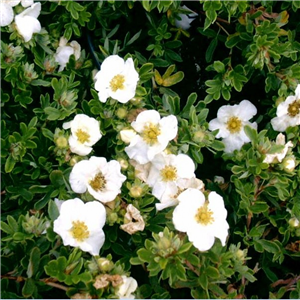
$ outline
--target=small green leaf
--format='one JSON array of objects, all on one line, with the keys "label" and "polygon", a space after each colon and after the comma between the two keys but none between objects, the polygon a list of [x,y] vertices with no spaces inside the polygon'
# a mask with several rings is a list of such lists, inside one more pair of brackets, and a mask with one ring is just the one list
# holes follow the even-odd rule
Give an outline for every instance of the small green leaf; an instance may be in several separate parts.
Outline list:
[{"label": "small green leaf", "polygon": [[255,205],[250,206],[250,211],[256,214],[257,214],[268,211],[269,207],[267,203],[262,201],[257,201],[253,204]]},{"label": "small green leaf", "polygon": [[59,210],[55,202],[56,201],[50,200],[48,203],[48,212],[49,216],[51,219],[53,221],[57,219],[59,215]]},{"label": "small green leaf", "polygon": [[63,172],[59,170],[53,170],[50,175],[50,179],[51,183],[55,186],[60,187],[60,186],[65,184],[64,179]]},{"label": "small green leaf", "polygon": [[212,61],[213,57],[213,55],[218,44],[218,40],[217,37],[213,39],[212,40],[207,48],[205,55],[205,59],[207,63],[210,63]]},{"label": "small green leaf", "polygon": [[164,87],[168,87],[176,84],[177,83],[178,83],[183,80],[184,76],[184,73],[181,71],[180,71],[176,73],[163,80],[162,86],[163,85]]},{"label": "small green leaf", "polygon": [[37,288],[36,287],[34,280],[31,278],[30,278],[26,279],[26,280],[22,290],[22,295],[26,298],[28,298],[32,296],[35,292]]},{"label": "small green leaf", "polygon": [[211,266],[208,266],[205,271],[206,274],[211,278],[216,279],[220,277],[220,275],[219,271],[215,268]]},{"label": "small green leaf", "polygon": [[35,247],[31,250],[29,262],[27,270],[27,275],[30,279],[38,270],[41,253],[41,251],[36,247]]},{"label": "small green leaf", "polygon": [[6,173],[10,173],[13,169],[16,163],[16,160],[12,157],[11,153],[6,160],[5,165],[5,171]]}]

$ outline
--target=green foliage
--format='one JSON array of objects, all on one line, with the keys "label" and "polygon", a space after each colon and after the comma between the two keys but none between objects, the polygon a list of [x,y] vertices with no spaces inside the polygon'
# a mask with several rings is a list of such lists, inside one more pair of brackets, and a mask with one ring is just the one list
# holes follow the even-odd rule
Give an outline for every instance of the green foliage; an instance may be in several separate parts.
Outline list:
[{"label": "green foliage", "polygon": [[[276,116],[278,105],[293,95],[300,79],[299,1],[124,1],[41,1],[41,13],[38,18],[42,29],[26,42],[17,29],[15,19],[9,26],[1,26],[1,210],[1,294],[4,299],[83,298],[106,299],[119,298],[118,289],[123,276],[136,278],[139,287],[134,291],[135,298],[162,299],[177,298],[224,299],[249,298],[296,299],[300,297],[299,263],[300,209],[300,129],[298,125],[288,127],[283,133],[286,139],[284,143],[275,142],[278,133],[272,128],[271,120]],[[205,195],[214,190],[224,199],[230,232],[224,246],[217,237],[212,248],[201,253],[185,234],[175,229],[172,219],[174,207],[157,210],[156,205],[160,202],[151,193],[152,188],[141,179],[125,152],[126,143],[122,140],[120,132],[124,129],[129,129],[139,113],[151,109],[158,111],[162,118],[174,114],[178,122],[177,136],[168,144],[167,153],[186,153],[195,163],[195,176],[203,181]],[[73,191],[69,182],[70,172],[76,163],[91,156],[99,156],[120,162],[122,174],[127,178],[115,200],[104,204],[106,210],[105,241],[98,255],[92,256],[87,252],[63,244],[63,240],[54,230],[54,222],[60,214],[58,200],[79,198],[86,202],[95,200],[89,192],[78,194]],[[131,57],[139,76],[135,95],[128,103],[121,103],[109,97],[106,103],[100,102],[94,79],[98,67],[109,55],[118,55],[125,59]],[[241,149],[226,154],[224,142],[216,137],[220,132],[210,130],[209,122],[216,117],[220,106],[237,104],[246,98],[255,105],[258,113],[250,122],[257,122],[257,130],[249,126],[244,127],[245,136],[250,140]],[[94,146],[90,154],[83,156],[72,153],[69,143],[71,133],[65,124],[79,114],[85,114],[98,120],[102,137]],[[130,234],[119,227],[129,222],[126,215],[129,203],[138,209],[145,224],[145,229]],[[73,52],[63,68],[56,59],[61,37],[65,38],[70,49],[72,40],[78,42],[81,48],[79,57]],[[183,12],[192,23],[190,28],[175,27]],[[15,15],[27,9],[20,3],[12,8]],[[192,19],[183,6],[187,6],[199,15]],[[224,183],[218,182],[214,176],[224,176]]]}]

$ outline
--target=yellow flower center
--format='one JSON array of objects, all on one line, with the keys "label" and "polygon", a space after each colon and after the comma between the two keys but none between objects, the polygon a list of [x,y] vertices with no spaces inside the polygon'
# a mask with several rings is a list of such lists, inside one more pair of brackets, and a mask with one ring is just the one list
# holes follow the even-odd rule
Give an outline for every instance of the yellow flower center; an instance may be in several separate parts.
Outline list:
[{"label": "yellow flower center", "polygon": [[227,125],[227,129],[231,132],[229,133],[235,133],[240,132],[241,128],[242,128],[242,124],[241,120],[237,117],[231,117],[226,124]]},{"label": "yellow flower center", "polygon": [[161,176],[163,181],[165,182],[169,181],[173,181],[176,180],[177,176],[177,171],[175,167],[171,166],[167,166],[161,170],[160,173]]},{"label": "yellow flower center", "polygon": [[90,181],[89,182],[90,186],[96,191],[100,191],[104,189],[106,184],[106,180],[102,173],[100,172]]},{"label": "yellow flower center", "polygon": [[87,225],[84,222],[80,221],[73,221],[72,223],[73,225],[70,231],[71,231],[73,238],[80,242],[82,242],[89,237],[90,233],[89,233]]},{"label": "yellow flower center", "polygon": [[210,224],[214,222],[213,213],[208,207],[207,204],[204,204],[203,206],[199,208],[195,216],[196,221],[201,224],[206,226],[206,225]]},{"label": "yellow flower center", "polygon": [[288,108],[288,112],[289,116],[294,117],[300,113],[300,102],[296,101],[294,101],[294,102],[290,104]]},{"label": "yellow flower center", "polygon": [[151,146],[157,143],[157,138],[160,134],[161,132],[159,126],[160,125],[148,124],[150,125],[145,125],[144,129],[141,133],[141,137],[143,138],[145,142]]},{"label": "yellow flower center", "polygon": [[79,128],[76,132],[76,135],[79,142],[83,144],[84,143],[89,141],[90,135],[86,132],[80,129]]},{"label": "yellow flower center", "polygon": [[111,80],[110,83],[110,87],[113,92],[115,92],[119,89],[124,89],[124,87],[125,77],[123,75],[117,74],[119,75],[115,75]]}]

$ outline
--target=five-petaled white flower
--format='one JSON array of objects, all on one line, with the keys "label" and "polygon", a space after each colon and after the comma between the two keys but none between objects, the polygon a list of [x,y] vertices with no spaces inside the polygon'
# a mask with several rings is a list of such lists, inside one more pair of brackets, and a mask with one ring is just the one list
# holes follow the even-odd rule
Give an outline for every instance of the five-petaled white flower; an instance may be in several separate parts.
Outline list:
[{"label": "five-petaled white flower", "polygon": [[239,150],[244,144],[250,142],[250,140],[244,131],[244,126],[248,125],[257,130],[257,122],[251,123],[248,121],[257,113],[257,109],[252,103],[247,100],[243,100],[240,104],[231,106],[227,105],[220,107],[217,113],[217,117],[209,122],[209,129],[213,131],[218,129],[219,131],[216,136],[218,138],[222,138],[225,145],[224,152],[230,153],[235,150]]},{"label": "five-petaled white flower", "polygon": [[71,55],[74,55],[76,60],[80,59],[81,48],[80,44],[76,41],[71,41],[73,42],[68,43],[67,39],[63,37],[61,37],[59,42],[59,46],[56,51],[55,57],[55,61],[60,65],[58,72],[59,70],[59,72],[63,70],[68,62]]},{"label": "five-petaled white flower", "polygon": [[177,194],[179,190],[184,188],[184,184],[185,182],[181,179],[190,179],[195,177],[195,166],[193,160],[189,156],[185,154],[180,154],[178,155],[161,153],[155,156],[151,162],[151,166],[148,177],[146,182],[152,189],[152,194],[160,200],[170,194]]},{"label": "five-petaled white flower", "polygon": [[69,245],[74,247],[78,247],[83,251],[88,252],[92,255],[99,255],[99,252],[105,241],[105,236],[102,229],[106,220],[106,211],[103,205],[97,201],[94,201],[85,203],[77,197],[63,202],[59,209],[60,215],[54,222],[54,232],[60,235],[65,246]]},{"label": "five-petaled white flower", "polygon": [[208,197],[208,201],[206,201],[203,193],[196,189],[190,188],[183,192],[178,197],[179,203],[175,208],[173,215],[173,222],[176,229],[182,232],[186,232],[189,240],[201,251],[207,251],[212,247],[215,241],[215,237],[219,239],[224,247],[227,239],[229,226],[226,220],[227,215],[227,211],[224,206],[223,198],[215,192],[211,192]]},{"label": "five-petaled white flower", "polygon": [[132,294],[136,289],[138,285],[136,280],[134,278],[125,276],[125,275],[120,276],[122,277],[122,283],[116,289],[116,295],[121,299],[133,299],[135,298],[133,294]]},{"label": "five-petaled white flower", "polygon": [[100,71],[96,74],[95,79],[95,88],[98,92],[99,100],[104,103],[106,102],[108,97],[110,97],[122,103],[126,103],[135,96],[136,88],[139,76],[134,66],[133,59],[129,58],[125,61],[117,55],[111,55],[104,60],[101,67]]},{"label": "five-petaled white flower", "polygon": [[289,127],[293,127],[299,125],[300,125],[300,84],[298,84],[294,96],[288,96],[285,101],[279,104],[277,108],[276,117],[271,120],[271,123],[274,130],[282,132],[286,130]]},{"label": "five-petaled white flower", "polygon": [[31,40],[33,34],[35,33],[39,33],[41,30],[41,25],[37,18],[38,18],[39,15],[41,10],[41,4],[42,3],[38,2],[32,5],[19,14],[15,16],[15,21],[17,30],[22,37],[23,37],[25,42],[27,42]]},{"label": "five-petaled white flower", "polygon": [[87,155],[92,151],[92,146],[99,141],[102,136],[100,130],[100,126],[99,121],[93,118],[83,114],[77,114],[72,121],[64,123],[63,126],[64,129],[68,129],[71,128],[71,135],[69,138],[69,142],[70,148],[72,152],[82,156]]},{"label": "five-petaled white flower", "polygon": [[178,129],[178,123],[177,119],[174,115],[170,115],[166,117],[161,118],[159,113],[154,110],[142,111],[138,116],[136,120],[131,123],[131,125],[138,134],[131,139],[130,145],[125,148],[125,151],[130,158],[136,160],[139,164],[144,164],[152,160],[156,154],[161,153],[167,146],[170,140],[174,139],[176,137]]},{"label": "five-petaled white flower", "polygon": [[285,157],[290,147],[293,147],[293,143],[290,141],[286,143],[285,142],[285,136],[281,133],[277,135],[276,140],[276,144],[284,146],[284,148],[279,152],[274,153],[270,154],[267,153],[265,159],[262,161],[265,163],[271,164],[272,163],[281,163],[282,161]]},{"label": "five-petaled white flower", "polygon": [[112,160],[108,163],[105,157],[97,157],[93,156],[88,160],[83,160],[75,164],[70,174],[69,180],[72,190],[77,193],[83,193],[87,191],[96,199],[104,203],[108,202],[113,201],[116,197],[121,191],[121,187],[126,178],[121,172],[121,167],[119,162],[115,160]]}]

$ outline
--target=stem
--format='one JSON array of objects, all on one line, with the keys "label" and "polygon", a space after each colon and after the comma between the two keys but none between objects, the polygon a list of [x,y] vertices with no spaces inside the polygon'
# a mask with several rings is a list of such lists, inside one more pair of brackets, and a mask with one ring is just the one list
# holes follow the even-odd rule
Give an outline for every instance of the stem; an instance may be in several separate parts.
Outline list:
[{"label": "stem", "polygon": [[[48,285],[68,292],[69,288],[65,286],[55,282],[53,282],[57,280],[56,279],[50,278],[45,278],[43,279],[39,279],[39,281],[43,282]],[[19,282],[26,281],[28,278],[20,276],[19,276],[1,275],[1,278],[5,278],[11,280],[16,280],[14,281]]]}]

